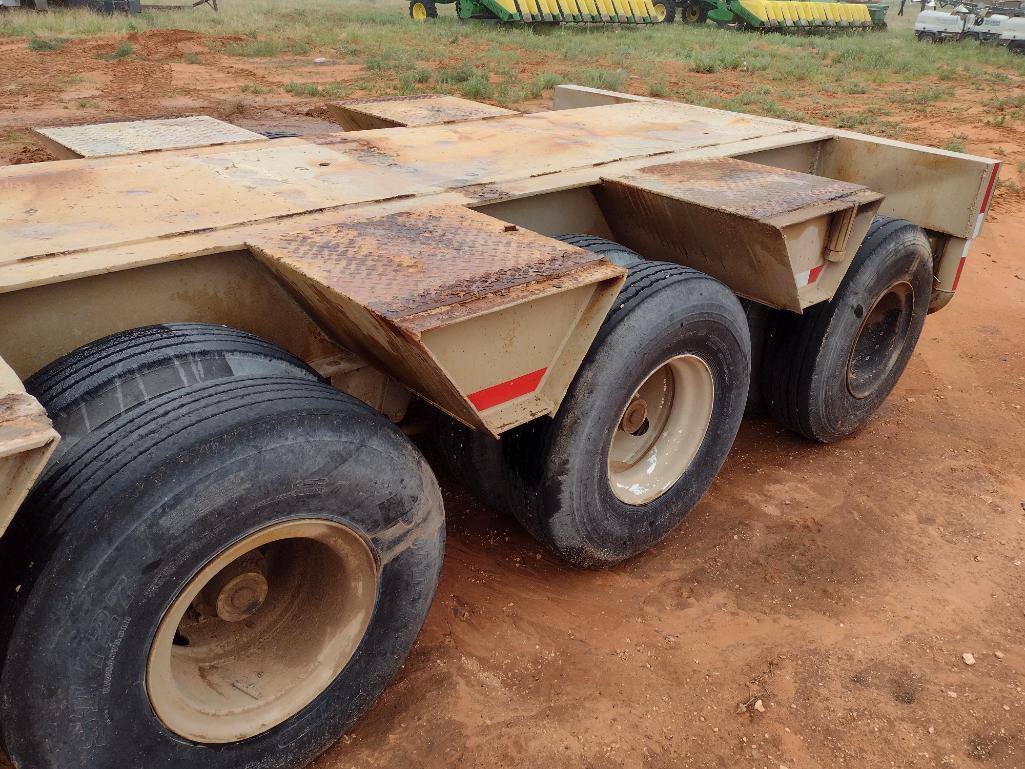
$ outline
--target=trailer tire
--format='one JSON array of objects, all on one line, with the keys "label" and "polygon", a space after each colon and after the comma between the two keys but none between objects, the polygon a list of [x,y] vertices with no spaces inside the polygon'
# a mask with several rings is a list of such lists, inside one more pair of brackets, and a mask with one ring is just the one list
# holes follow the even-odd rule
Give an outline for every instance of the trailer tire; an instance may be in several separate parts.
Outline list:
[{"label": "trailer tire", "polygon": [[[626,282],[575,377],[555,417],[538,420],[511,434],[505,450],[524,492],[514,512],[526,529],[561,558],[579,567],[607,567],[646,550],[675,528],[703,495],[721,467],[733,443],[743,415],[750,373],[750,341],[742,307],[727,287],[703,273],[678,265],[646,261],[632,268]],[[646,407],[643,422],[631,415],[638,400]],[[677,443],[662,443],[675,429],[679,428]]]},{"label": "trailer tire", "polygon": [[113,334],[81,346],[52,362],[26,380],[25,387],[44,406],[61,439],[50,461],[51,466],[73,448],[82,437],[138,404],[167,392],[201,382],[242,375],[285,376],[319,380],[317,373],[298,357],[258,336],[231,327],[201,323],[169,323],[136,328]]},{"label": "trailer tire", "polygon": [[675,21],[677,10],[676,0],[655,0],[653,4],[656,20],[661,23],[665,23],[669,24]]},{"label": "trailer tire", "polygon": [[745,413],[753,415],[766,414],[765,399],[762,394],[762,370],[766,364],[764,353],[768,332],[775,317],[780,311],[756,301],[740,298],[748,324],[751,342],[751,379]]},{"label": "trailer tire", "polygon": [[1016,41],[1011,41],[1008,45],[1009,52],[1014,54],[1021,55],[1025,55],[1025,40],[1014,40]]},{"label": "trailer tire", "polygon": [[[320,382],[285,377],[239,377],[195,384],[157,397],[117,417],[81,440],[90,449],[35,487],[23,516],[34,525],[0,541],[0,566],[5,572],[0,618],[0,720],[3,742],[15,765],[39,769],[117,769],[121,767],[172,766],[181,769],[278,769],[304,766],[337,740],[368,707],[400,667],[419,631],[435,591],[443,554],[444,531],[441,495],[427,463],[400,431],[361,402]],[[257,581],[262,557],[266,604],[231,586],[238,576]],[[240,553],[224,582],[212,572]],[[208,647],[218,656],[217,664],[202,665]],[[228,638],[237,654],[225,654]],[[216,605],[215,618],[203,612]]]},{"label": "trailer tire", "polygon": [[833,299],[806,309],[802,316],[784,311],[777,314],[767,336],[762,388],[770,414],[786,427],[809,438],[826,444],[846,437],[862,427],[890,393],[905,368],[920,335],[927,314],[932,285],[932,265],[930,245],[922,229],[908,221],[887,217],[876,217]]},{"label": "trailer tire", "polygon": [[554,235],[553,239],[584,249],[603,256],[610,261],[622,267],[630,268],[645,261],[638,253],[618,243],[608,239],[588,234],[571,233]]},{"label": "trailer tire", "polygon": [[[504,452],[508,441],[495,439],[485,433],[471,429],[440,411],[434,411],[431,432],[431,454],[448,475],[452,476],[495,511],[513,517],[523,493],[514,471]],[[628,269],[644,263],[644,259],[634,251],[606,238],[582,233],[570,233],[551,236],[556,240],[599,254],[615,264]]]}]

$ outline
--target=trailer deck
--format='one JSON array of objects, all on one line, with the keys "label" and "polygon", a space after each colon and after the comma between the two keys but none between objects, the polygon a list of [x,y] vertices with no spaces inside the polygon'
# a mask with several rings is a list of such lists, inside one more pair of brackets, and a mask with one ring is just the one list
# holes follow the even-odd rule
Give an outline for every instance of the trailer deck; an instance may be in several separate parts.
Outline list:
[{"label": "trailer deck", "polygon": [[[984,212],[982,197],[995,167],[990,161],[783,121],[565,86],[559,97],[570,108],[525,115],[499,115],[442,101],[415,109],[458,122],[269,140],[213,132],[215,146],[180,147],[189,137],[167,133],[172,149],[0,168],[0,293],[13,292],[8,318],[19,327],[19,290],[201,256],[239,252],[257,255],[331,338],[466,423],[496,434],[556,408],[613,297],[623,271],[588,253],[542,237],[571,228],[607,234],[656,258],[696,266],[757,301],[797,311],[832,295],[876,211],[888,209],[964,245]],[[446,340],[445,327],[515,328],[500,354]],[[25,376],[59,351],[39,344],[25,328],[2,353]],[[525,321],[547,302],[561,308],[547,329]],[[371,264],[373,288],[357,276]],[[114,137],[140,133],[111,126]],[[83,324],[83,339],[102,330]],[[738,251],[734,244],[743,241],[759,247]],[[772,199],[771,210],[750,201]],[[344,109],[372,109],[361,102]]]}]

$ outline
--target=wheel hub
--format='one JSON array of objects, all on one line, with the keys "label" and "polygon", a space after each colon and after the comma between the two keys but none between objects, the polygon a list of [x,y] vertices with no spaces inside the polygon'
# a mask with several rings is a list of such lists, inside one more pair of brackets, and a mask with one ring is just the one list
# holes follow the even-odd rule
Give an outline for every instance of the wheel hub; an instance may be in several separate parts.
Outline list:
[{"label": "wheel hub", "polygon": [[908,282],[900,282],[891,287],[879,297],[863,319],[850,353],[847,369],[847,387],[853,398],[862,399],[872,394],[898,361],[903,350],[911,327],[914,314],[914,289]]},{"label": "wheel hub", "polygon": [[638,505],[650,502],[663,494],[683,476],[701,447],[711,418],[714,401],[714,381],[708,365],[696,355],[679,355],[657,368],[645,378],[629,400],[620,417],[610,443],[608,454],[608,471],[610,486],[616,497],[627,504]]},{"label": "wheel hub", "polygon": [[193,608],[202,615],[209,617],[216,617],[226,622],[240,622],[255,614],[263,604],[269,591],[269,585],[266,576],[266,561],[261,552],[257,550],[228,565],[208,583],[193,603]]},{"label": "wheel hub", "polygon": [[250,535],[213,558],[185,585],[161,621],[151,646],[147,675],[147,689],[155,714],[171,732],[195,742],[212,744],[233,742],[258,735],[292,717],[320,696],[343,670],[362,640],[375,605],[377,593],[377,563],[361,534],[339,523],[323,520],[298,520],[274,525]]},{"label": "wheel hub", "polygon": [[634,397],[628,406],[621,420],[620,425],[621,430],[632,435],[638,435],[642,428],[644,427],[647,420],[647,404],[641,397]]}]

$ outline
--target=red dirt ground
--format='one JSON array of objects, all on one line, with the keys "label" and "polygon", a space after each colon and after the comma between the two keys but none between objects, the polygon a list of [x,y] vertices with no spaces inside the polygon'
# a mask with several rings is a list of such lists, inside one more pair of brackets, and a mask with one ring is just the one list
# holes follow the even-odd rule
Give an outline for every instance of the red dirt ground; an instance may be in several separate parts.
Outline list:
[{"label": "red dirt ground", "polygon": [[[761,419],[747,421],[723,473],[687,521],[654,550],[608,572],[579,572],[557,563],[516,526],[448,484],[449,541],[442,584],[423,633],[402,672],[356,729],[314,765],[320,769],[360,767],[509,767],[823,769],[1025,767],[1025,406],[1025,201],[1004,191],[974,249],[957,296],[949,309],[931,317],[907,373],[871,425],[857,436],[830,447],[812,445]],[[13,74],[0,115],[0,160],[19,162],[47,159],[23,128],[37,124],[208,112],[251,127],[322,126],[314,99],[253,98],[240,109],[224,95],[241,84],[280,81],[263,63],[214,56],[190,33],[145,33],[133,43],[203,53],[205,64],[98,61],[89,41],[53,57],[72,84],[50,74],[51,90],[31,85],[33,60],[22,44],[0,46],[0,69]],[[1021,150],[1021,133],[971,122],[965,133],[972,151]],[[938,110],[906,115],[923,141],[949,138],[951,119]],[[67,109],[69,87],[89,106]]]}]

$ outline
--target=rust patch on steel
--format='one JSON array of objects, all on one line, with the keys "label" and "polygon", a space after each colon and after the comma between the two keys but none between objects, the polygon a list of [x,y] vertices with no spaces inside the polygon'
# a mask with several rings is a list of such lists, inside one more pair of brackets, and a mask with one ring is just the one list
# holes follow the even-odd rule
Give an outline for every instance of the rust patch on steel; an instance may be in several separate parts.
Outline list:
[{"label": "rust patch on steel", "polygon": [[485,203],[492,202],[504,199],[510,196],[508,192],[499,186],[489,183],[470,185],[461,189],[461,192],[474,202],[479,203]]},{"label": "rust patch on steel", "polygon": [[550,278],[497,290],[482,296],[470,302],[463,302],[430,309],[406,317],[395,324],[402,332],[416,336],[429,329],[445,325],[555,292],[567,291],[582,285],[590,285],[601,281],[615,279],[626,271],[610,262],[600,260],[574,270],[570,273]]},{"label": "rust patch on steel", "polygon": [[798,210],[815,204],[838,199],[865,190],[864,186],[729,158],[688,161],[645,167],[610,179],[616,182],[692,203],[752,219],[764,219]]},{"label": "rust patch on steel", "polygon": [[392,320],[441,307],[478,300],[501,290],[547,280],[605,260],[594,254],[522,229],[508,229],[506,223],[461,207],[447,207],[435,210],[418,209],[340,223],[278,237],[267,243],[253,244],[272,259],[336,293],[351,298],[379,315]]}]

